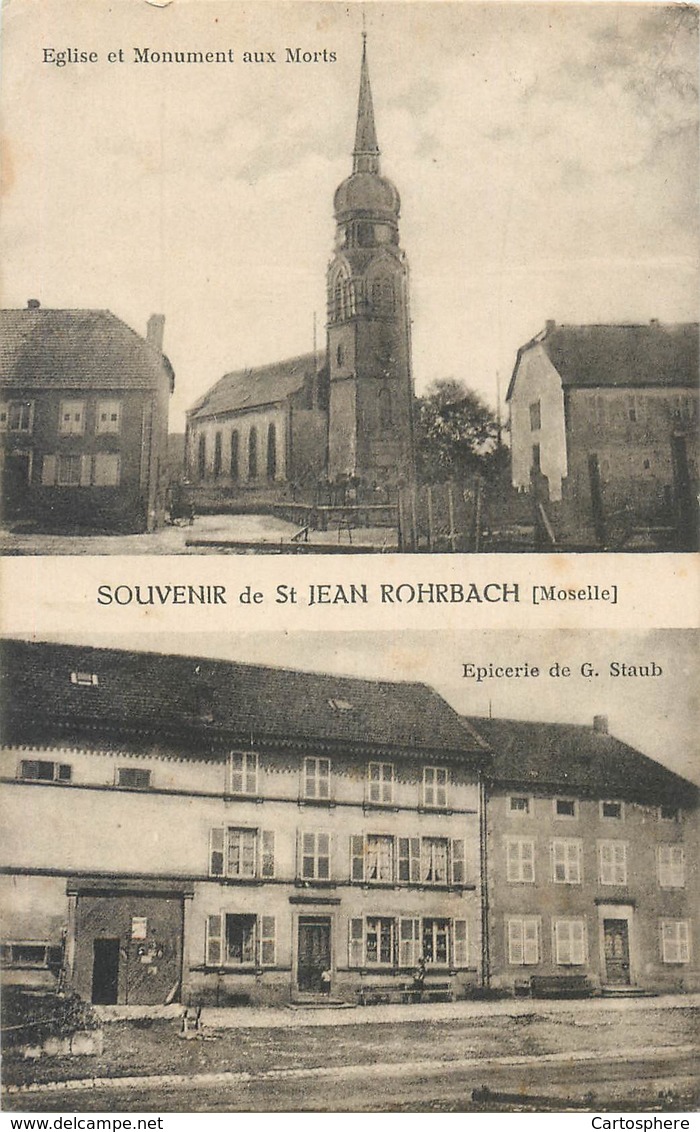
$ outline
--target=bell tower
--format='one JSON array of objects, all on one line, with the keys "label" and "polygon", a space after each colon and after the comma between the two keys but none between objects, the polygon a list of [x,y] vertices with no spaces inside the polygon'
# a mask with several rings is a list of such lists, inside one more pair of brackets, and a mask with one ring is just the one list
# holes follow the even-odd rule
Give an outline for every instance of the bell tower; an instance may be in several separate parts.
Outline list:
[{"label": "bell tower", "polygon": [[366,37],[364,32],[352,175],[342,182],[335,194],[336,244],[327,274],[329,395],[328,475],[332,481],[341,476],[356,476],[367,485],[393,486],[400,480],[411,481],[414,473],[412,414],[413,391],[411,369],[407,260],[399,245],[400,198],[395,186],[381,174],[367,59]]}]

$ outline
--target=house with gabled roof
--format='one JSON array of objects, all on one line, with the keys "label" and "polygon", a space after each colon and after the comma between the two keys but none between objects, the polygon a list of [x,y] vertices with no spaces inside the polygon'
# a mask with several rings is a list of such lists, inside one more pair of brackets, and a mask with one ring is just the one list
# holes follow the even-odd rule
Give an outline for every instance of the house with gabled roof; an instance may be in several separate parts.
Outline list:
[{"label": "house with gabled roof", "polygon": [[486,744],[439,695],[423,684],[374,681],[216,660],[7,640],[3,649],[5,723],[0,780],[4,856],[0,873],[5,981],[50,981],[54,971],[83,997],[98,1003],[162,1003],[179,999],[221,1003],[277,1002],[329,995],[355,1001],[359,991],[384,995],[409,983],[421,954],[443,997],[464,994],[481,980],[481,926],[479,864],[479,772],[490,755]]},{"label": "house with gabled roof", "polygon": [[700,986],[698,919],[700,884],[697,787],[609,733],[606,717],[596,715],[592,726],[471,717],[467,721],[489,745],[493,758],[484,773],[486,839],[484,845],[485,920],[484,935],[492,986],[517,990],[566,984],[617,994],[653,990],[692,990]]},{"label": "house with gabled roof", "polygon": [[0,311],[0,469],[5,517],[10,520],[32,519],[62,531],[84,526],[106,530],[151,530],[163,519],[167,445],[168,405],[174,386],[174,372],[163,350],[163,317],[152,315],[144,339],[108,310],[44,309],[33,299],[25,309]]},{"label": "house with gabled roof", "polygon": [[593,545],[622,545],[640,528],[666,528],[674,532],[670,541],[679,548],[694,546],[697,538],[699,361],[697,323],[664,324],[654,320],[642,325],[558,325],[550,320],[543,331],[519,349],[507,396],[510,410],[512,481],[516,489],[538,493],[563,541]]}]

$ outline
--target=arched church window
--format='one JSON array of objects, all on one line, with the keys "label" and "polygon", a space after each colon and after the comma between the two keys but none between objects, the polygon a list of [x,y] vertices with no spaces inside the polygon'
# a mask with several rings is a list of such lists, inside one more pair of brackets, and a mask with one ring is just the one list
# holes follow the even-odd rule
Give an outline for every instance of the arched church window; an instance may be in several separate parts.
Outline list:
[{"label": "arched church window", "polygon": [[342,320],[343,314],[343,283],[341,278],[338,278],[335,285],[334,298],[334,317],[336,321]]},{"label": "arched church window", "polygon": [[392,312],[395,304],[395,298],[393,281],[390,278],[384,281],[382,289],[382,294],[383,304],[387,312]]},{"label": "arched church window", "polygon": [[373,308],[377,311],[381,310],[382,300],[382,285],[380,281],[373,281],[371,288],[371,297]]},{"label": "arched church window", "polygon": [[344,347],[341,342],[337,347],[336,354],[336,358],[338,366],[343,366],[345,359],[345,352]]},{"label": "arched church window", "polygon": [[248,443],[248,478],[253,479],[257,478],[258,472],[258,439],[256,427],[252,427],[249,434]]},{"label": "arched church window", "polygon": [[393,424],[393,419],[392,398],[391,391],[388,385],[385,385],[380,388],[378,395],[379,405],[379,422],[382,430],[387,430],[391,428]]},{"label": "arched church window", "polygon": [[204,479],[206,474],[206,435],[201,433],[198,443],[198,474],[200,479]]},{"label": "arched church window", "polygon": [[214,456],[213,473],[215,478],[221,475],[222,467],[222,433],[218,430],[215,435]]},{"label": "arched church window", "polygon": [[239,477],[239,434],[238,430],[233,430],[231,434],[230,465],[230,476],[233,481],[237,481]]},{"label": "arched church window", "polygon": [[267,477],[271,480],[275,479],[277,467],[276,434],[276,427],[274,423],[270,423],[268,427],[267,436]]}]

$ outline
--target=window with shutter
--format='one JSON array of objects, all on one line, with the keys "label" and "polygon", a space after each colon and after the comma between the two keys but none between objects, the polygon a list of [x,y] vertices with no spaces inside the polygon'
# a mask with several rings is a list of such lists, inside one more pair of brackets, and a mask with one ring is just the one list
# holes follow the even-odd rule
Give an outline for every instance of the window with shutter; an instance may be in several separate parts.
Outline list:
[{"label": "window with shutter", "polygon": [[421,841],[421,881],[426,884],[448,884],[448,838],[423,837]]},{"label": "window with shutter", "polygon": [[506,856],[507,862],[506,875],[509,883],[533,883],[535,878],[534,848],[535,844],[533,839],[509,838],[506,842]]},{"label": "window with shutter", "polygon": [[619,841],[606,841],[599,844],[600,883],[606,885],[627,885],[627,875],[626,843]]},{"label": "window with shutter", "polygon": [[583,920],[556,920],[554,927],[556,964],[561,965],[583,965],[585,961],[585,924]]},{"label": "window with shutter", "polygon": [[350,864],[351,874],[351,880],[355,882],[364,882],[364,863],[365,859],[364,846],[364,835],[351,835],[350,842],[350,851],[351,859]]},{"label": "window with shutter", "polygon": [[420,919],[412,918],[401,918],[399,924],[399,965],[403,968],[415,968],[420,954]]},{"label": "window with shutter", "polygon": [[398,838],[398,881],[405,883],[420,883],[420,873],[421,849],[420,838]]},{"label": "window with shutter", "polygon": [[366,866],[365,879],[370,882],[376,882],[393,883],[393,875],[394,838],[390,836],[382,836],[369,834],[366,838]]},{"label": "window with shutter", "polygon": [[432,808],[446,808],[447,802],[448,770],[443,767],[432,767],[428,766],[423,769],[423,805]]},{"label": "window with shutter", "polygon": [[209,966],[220,967],[222,964],[222,919],[221,915],[211,915],[206,918],[206,939],[205,943],[206,965]]},{"label": "window with shutter", "polygon": [[305,799],[330,800],[330,760],[326,758],[308,757],[304,759],[303,768],[302,795]]},{"label": "window with shutter", "polygon": [[553,879],[555,883],[564,883],[577,884],[581,883],[581,842],[571,839],[559,839],[552,842],[552,853]]},{"label": "window with shutter", "polygon": [[352,968],[359,968],[364,966],[364,920],[361,918],[350,918],[349,923],[348,952],[348,965]]},{"label": "window with shutter", "polygon": [[43,457],[41,480],[43,486],[55,486],[57,477],[57,457],[54,455],[47,455]]},{"label": "window with shutter", "polygon": [[662,958],[664,963],[686,964],[690,961],[690,946],[688,921],[662,921],[661,929],[662,945]]},{"label": "window with shutter", "polygon": [[276,920],[274,916],[262,915],[260,922],[260,962],[261,966],[274,966],[276,962]]},{"label": "window with shutter", "polygon": [[451,861],[452,883],[456,885],[463,885],[466,881],[465,841],[462,839],[453,839],[451,845]]},{"label": "window with shutter", "polygon": [[118,454],[106,453],[96,453],[94,459],[94,473],[93,482],[95,486],[118,486],[120,481],[120,458]]},{"label": "window with shutter", "polygon": [[453,926],[453,965],[457,968],[468,966],[468,944],[467,921],[463,919],[455,919]]},{"label": "window with shutter", "polygon": [[658,877],[660,886],[666,888],[682,888],[685,884],[685,864],[683,847],[678,845],[661,845],[658,849]]},{"label": "window with shutter", "polygon": [[229,757],[230,789],[231,793],[235,794],[258,795],[258,755],[254,752],[232,752]]},{"label": "window with shutter", "polygon": [[507,919],[507,941],[508,961],[510,965],[535,965],[539,963],[539,924],[536,917],[519,917]]},{"label": "window with shutter", "polygon": [[300,842],[301,851],[300,870],[300,877],[305,880],[330,880],[330,834],[323,832],[308,832],[304,831],[301,835]]},{"label": "window with shutter", "polygon": [[210,865],[209,870],[211,876],[223,876],[224,872],[224,850],[225,832],[223,827],[219,827],[210,829]]},{"label": "window with shutter", "polygon": [[393,800],[394,764],[370,762],[368,766],[367,798],[370,803],[379,804],[391,804]]},{"label": "window with shutter", "polygon": [[275,874],[275,831],[263,830],[260,837],[261,849],[260,873],[263,878],[272,878]]}]

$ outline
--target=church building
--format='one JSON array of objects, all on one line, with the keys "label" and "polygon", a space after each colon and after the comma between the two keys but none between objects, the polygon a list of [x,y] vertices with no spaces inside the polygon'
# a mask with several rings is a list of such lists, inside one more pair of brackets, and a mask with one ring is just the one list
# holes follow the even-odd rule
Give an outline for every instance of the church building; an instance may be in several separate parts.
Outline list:
[{"label": "church building", "polygon": [[325,358],[305,357],[226,374],[187,412],[186,476],[208,500],[282,501],[299,488],[309,494],[320,482],[351,483],[368,488],[390,488],[413,478],[412,382],[407,260],[399,242],[400,195],[394,185],[382,176],[364,36],[352,172],[335,192],[336,244],[327,275],[327,341]]}]

